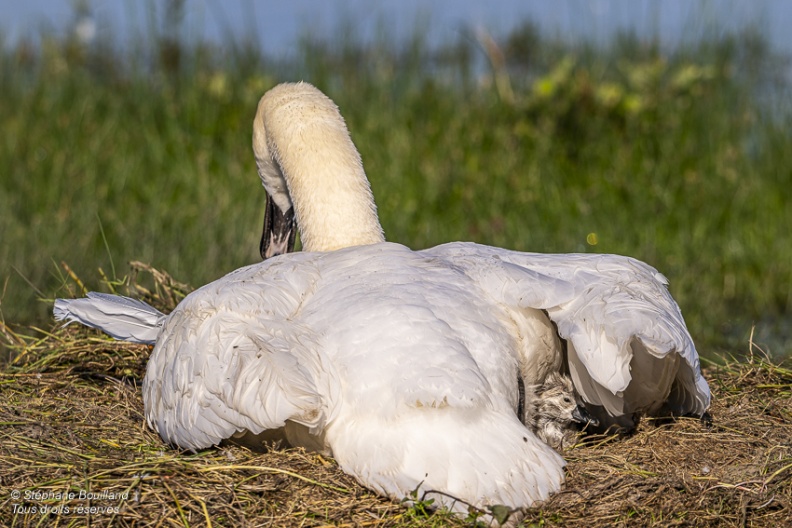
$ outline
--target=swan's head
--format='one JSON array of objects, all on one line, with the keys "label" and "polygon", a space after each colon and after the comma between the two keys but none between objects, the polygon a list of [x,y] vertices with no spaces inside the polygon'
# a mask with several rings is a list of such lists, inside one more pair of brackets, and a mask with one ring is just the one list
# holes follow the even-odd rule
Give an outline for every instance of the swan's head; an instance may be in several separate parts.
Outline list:
[{"label": "swan's head", "polygon": [[361,159],[351,139],[344,120],[335,104],[319,90],[307,83],[286,83],[274,87],[260,99],[253,127],[253,147],[259,174],[268,196],[261,246],[262,257],[266,258],[293,250],[295,222],[299,228],[304,251],[330,251],[346,247],[383,242],[384,238],[369,183],[364,172]]},{"label": "swan's head", "polygon": [[575,443],[579,429],[586,426],[597,426],[598,422],[595,418],[591,417],[585,407],[577,403],[573,383],[569,377],[552,371],[542,385],[531,387],[527,396],[527,402],[524,421],[544,442],[555,448],[568,447]]}]

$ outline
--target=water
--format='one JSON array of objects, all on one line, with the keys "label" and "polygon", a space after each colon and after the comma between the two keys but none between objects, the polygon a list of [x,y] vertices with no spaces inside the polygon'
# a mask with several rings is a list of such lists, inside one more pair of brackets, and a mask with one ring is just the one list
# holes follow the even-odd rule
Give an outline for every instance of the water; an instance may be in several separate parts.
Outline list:
[{"label": "water", "polygon": [[[461,30],[482,28],[496,35],[507,33],[529,17],[547,34],[563,36],[571,40],[586,39],[604,43],[617,31],[626,30],[650,37],[657,37],[665,46],[696,39],[707,31],[726,31],[751,26],[760,27],[774,48],[785,53],[792,53],[792,3],[781,0],[722,1],[690,0],[643,0],[627,1],[605,0],[559,0],[551,2],[535,0],[374,0],[292,0],[288,2],[256,2],[249,0],[184,0],[185,37],[223,42],[230,36],[251,35],[268,54],[276,56],[288,55],[295,47],[300,36],[306,34],[331,40],[342,31],[342,21],[362,39],[372,39],[384,31],[397,40],[408,38],[420,27],[431,45],[455,40]],[[147,35],[153,21],[162,20],[170,2],[138,2],[129,0],[83,1],[27,0],[0,0],[1,26],[9,44],[25,37],[34,38],[41,34],[62,34],[71,31],[87,40],[110,34],[124,40]],[[83,8],[83,16],[76,16],[79,7]]]}]

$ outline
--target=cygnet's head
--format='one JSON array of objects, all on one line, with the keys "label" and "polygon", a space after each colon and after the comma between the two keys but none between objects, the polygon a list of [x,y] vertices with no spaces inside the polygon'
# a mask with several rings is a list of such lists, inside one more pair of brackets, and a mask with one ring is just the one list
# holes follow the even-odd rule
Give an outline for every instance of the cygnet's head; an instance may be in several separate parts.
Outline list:
[{"label": "cygnet's head", "polygon": [[554,372],[547,377],[542,385],[528,387],[526,391],[526,402],[525,423],[539,438],[552,447],[558,450],[570,447],[576,443],[578,433],[582,426],[589,425],[595,426],[599,423],[587,413],[585,407],[577,404],[572,380],[567,376]]}]

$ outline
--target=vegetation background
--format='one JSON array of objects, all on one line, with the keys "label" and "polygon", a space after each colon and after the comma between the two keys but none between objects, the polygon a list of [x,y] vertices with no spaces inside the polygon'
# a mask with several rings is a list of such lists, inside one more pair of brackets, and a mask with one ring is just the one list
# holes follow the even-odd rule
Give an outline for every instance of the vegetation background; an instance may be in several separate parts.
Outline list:
[{"label": "vegetation background", "polygon": [[388,239],[417,249],[455,240],[468,240],[525,251],[622,253],[647,261],[665,274],[703,356],[742,350],[754,325],[754,340],[775,356],[792,354],[792,152],[790,148],[789,63],[769,47],[759,28],[708,33],[670,49],[636,35],[619,34],[607,45],[572,44],[544,34],[529,21],[507,35],[469,31],[440,47],[428,46],[420,27],[406,44],[385,36],[366,45],[349,30],[342,42],[303,37],[296,60],[283,61],[263,54],[250,38],[230,35],[222,47],[181,37],[178,1],[162,21],[153,21],[144,40],[126,44],[104,37],[85,44],[77,34],[3,46],[0,55],[0,318],[6,325],[50,325],[51,298],[72,294],[63,261],[92,289],[105,289],[128,274],[130,260],[144,261],[195,287],[258,259],[258,237],[263,214],[263,190],[259,189],[251,148],[251,124],[259,96],[278,82],[304,79],[315,84],[338,103],[364,160]]}]

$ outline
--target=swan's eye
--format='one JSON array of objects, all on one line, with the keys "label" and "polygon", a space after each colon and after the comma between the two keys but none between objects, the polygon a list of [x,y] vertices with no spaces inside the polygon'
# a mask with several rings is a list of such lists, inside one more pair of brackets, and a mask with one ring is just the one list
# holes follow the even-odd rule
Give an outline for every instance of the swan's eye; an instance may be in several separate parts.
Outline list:
[{"label": "swan's eye", "polygon": [[571,403],[571,399],[569,397],[565,396],[563,399],[564,403]]}]

